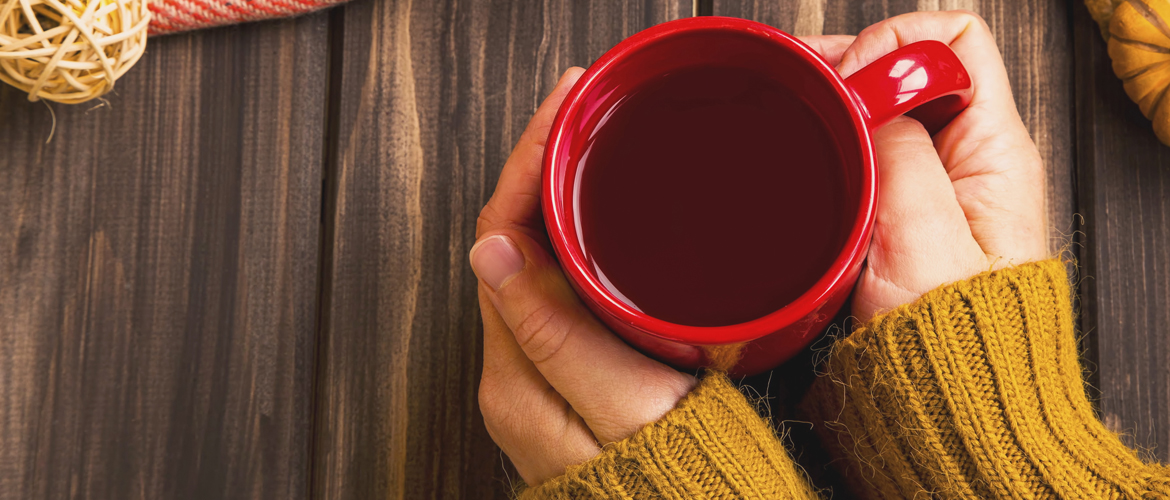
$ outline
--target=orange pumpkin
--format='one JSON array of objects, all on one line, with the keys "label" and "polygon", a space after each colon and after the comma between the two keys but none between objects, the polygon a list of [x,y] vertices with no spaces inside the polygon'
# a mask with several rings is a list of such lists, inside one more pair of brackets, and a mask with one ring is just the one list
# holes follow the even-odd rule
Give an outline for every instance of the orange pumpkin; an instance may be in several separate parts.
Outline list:
[{"label": "orange pumpkin", "polygon": [[1109,25],[1113,12],[1119,4],[1126,0],[1084,0],[1093,19],[1099,24],[1101,32],[1104,38],[1108,41],[1109,35]]},{"label": "orange pumpkin", "polygon": [[1143,114],[1152,121],[1155,134],[1165,144],[1170,145],[1170,0],[1123,0],[1113,12],[1109,27],[1108,50],[1116,75],[1123,80],[1125,90],[1130,98],[1138,104]]}]

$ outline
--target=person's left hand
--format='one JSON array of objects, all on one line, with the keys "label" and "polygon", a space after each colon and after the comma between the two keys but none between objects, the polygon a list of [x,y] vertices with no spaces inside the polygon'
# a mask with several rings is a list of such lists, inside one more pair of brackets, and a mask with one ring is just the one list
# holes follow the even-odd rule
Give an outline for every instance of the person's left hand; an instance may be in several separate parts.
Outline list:
[{"label": "person's left hand", "polygon": [[639,428],[664,416],[695,386],[695,378],[644,356],[619,339],[584,306],[566,280],[556,260],[548,252],[540,204],[541,161],[547,137],[559,105],[584,70],[571,67],[537,111],[505,165],[495,191],[478,218],[477,241],[470,253],[471,264],[479,279],[479,296],[484,329],[484,367],[479,390],[480,406],[488,432],[513,463],[527,484],[534,486],[563,473],[568,466],[582,463],[600,453],[600,446],[632,436]]}]

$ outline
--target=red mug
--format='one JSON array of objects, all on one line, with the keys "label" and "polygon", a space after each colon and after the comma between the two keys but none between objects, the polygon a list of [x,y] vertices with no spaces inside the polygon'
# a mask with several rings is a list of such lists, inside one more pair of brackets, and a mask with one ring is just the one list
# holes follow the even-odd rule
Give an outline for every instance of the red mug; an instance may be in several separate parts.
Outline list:
[{"label": "red mug", "polygon": [[[926,41],[904,46],[844,79],[819,55],[798,39],[767,25],[740,19],[719,17],[692,17],[657,25],[624,40],[596,61],[572,88],[558,112],[549,135],[543,161],[542,208],[551,243],[569,281],[592,312],[622,338],[648,355],[682,369],[710,365],[707,346],[742,344],[733,374],[746,375],[762,372],[790,359],[821,333],[843,305],[858,278],[868,250],[877,204],[877,172],[870,131],[899,115],[908,114],[921,121],[931,133],[938,131],[967,106],[971,98],[971,80],[956,55],[942,42]],[[608,290],[586,264],[578,238],[572,199],[576,175],[591,127],[613,103],[648,80],[668,72],[703,66],[736,67],[762,72],[796,93],[819,112],[837,139],[845,160],[848,196],[859,201],[853,225],[843,249],[823,276],[793,302],[760,318],[730,326],[690,326],[663,321],[632,308]]]}]

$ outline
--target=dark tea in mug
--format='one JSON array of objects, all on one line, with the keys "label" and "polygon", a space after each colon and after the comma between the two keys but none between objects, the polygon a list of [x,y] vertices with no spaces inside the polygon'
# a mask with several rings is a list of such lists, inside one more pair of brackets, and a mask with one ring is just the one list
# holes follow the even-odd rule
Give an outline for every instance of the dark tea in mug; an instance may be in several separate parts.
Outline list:
[{"label": "dark tea in mug", "polygon": [[695,326],[724,326],[750,321],[780,309],[807,291],[824,275],[843,248],[856,216],[856,202],[847,199],[843,156],[830,129],[815,109],[779,82],[745,68],[707,66],[665,74],[639,86],[608,109],[593,132],[582,159],[573,193],[579,219],[579,236],[589,268],[612,294],[641,312],[672,323]]}]

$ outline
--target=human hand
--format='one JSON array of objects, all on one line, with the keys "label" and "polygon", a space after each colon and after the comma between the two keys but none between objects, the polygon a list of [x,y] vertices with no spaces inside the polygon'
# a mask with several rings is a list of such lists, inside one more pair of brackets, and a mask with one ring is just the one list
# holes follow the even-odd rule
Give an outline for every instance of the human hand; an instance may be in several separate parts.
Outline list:
[{"label": "human hand", "polygon": [[938,286],[991,270],[1048,257],[1044,208],[1044,174],[1042,160],[1017,112],[1006,71],[992,34],[983,19],[968,11],[912,13],[891,18],[864,29],[846,49],[838,36],[814,46],[832,62],[839,57],[838,69],[844,78],[901,46],[924,40],[947,42],[967,68],[973,83],[973,97],[969,107],[932,139],[914,119],[901,117],[872,132],[879,172],[879,198],[873,237],[865,269],[858,282],[853,299],[853,315],[865,323],[876,314],[910,302]]},{"label": "human hand", "polygon": [[541,162],[545,143],[559,105],[584,70],[571,67],[537,111],[505,165],[493,195],[479,215],[476,242],[470,253],[471,264],[479,279],[479,297],[484,329],[484,367],[479,390],[480,406],[488,432],[510,459],[526,482],[534,486],[563,473],[568,466],[584,462],[601,452],[599,446],[631,437],[641,427],[662,418],[694,387],[696,379],[640,354],[609,331],[584,306],[566,280],[556,260],[550,255],[540,207]]}]

